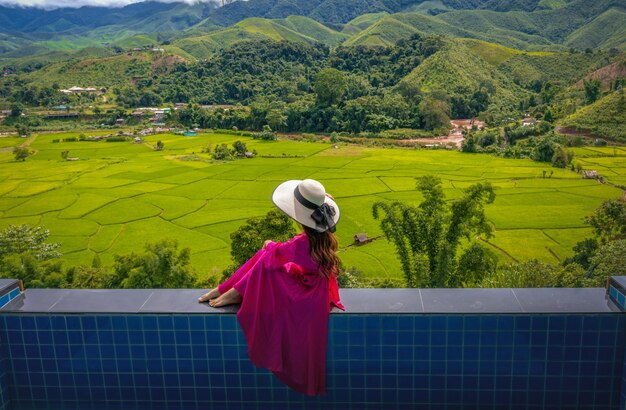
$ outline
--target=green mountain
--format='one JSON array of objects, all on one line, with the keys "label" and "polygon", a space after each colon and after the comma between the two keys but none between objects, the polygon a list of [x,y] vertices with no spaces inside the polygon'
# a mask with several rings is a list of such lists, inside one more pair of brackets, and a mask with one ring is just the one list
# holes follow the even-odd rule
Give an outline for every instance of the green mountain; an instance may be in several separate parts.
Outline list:
[{"label": "green mountain", "polygon": [[381,12],[379,13],[367,13],[360,16],[350,21],[343,26],[342,32],[351,35],[356,34],[366,29],[389,14],[385,12]]},{"label": "green mountain", "polygon": [[561,121],[561,125],[565,127],[569,127],[590,132],[597,136],[616,141],[626,142],[626,129],[623,124],[626,124],[626,96],[623,89],[610,93],[592,104],[582,108],[573,114],[567,117]]},{"label": "green mountain", "polygon": [[610,0],[600,0],[589,3],[579,0],[567,2],[537,4],[533,7],[526,7],[524,11],[504,8],[502,3],[490,9],[459,10],[462,6],[456,2],[445,1],[441,3],[447,9],[437,9],[440,13],[432,17],[423,12],[428,4],[427,12],[432,12],[433,2],[421,3],[419,7],[412,7],[419,12],[399,13],[386,16],[348,40],[348,44],[387,45],[416,32],[441,34],[446,36],[474,38],[523,50],[580,48],[595,47],[608,48],[613,47],[622,48],[626,43],[626,5],[622,2]]},{"label": "green mountain", "polygon": [[259,40],[268,39],[276,41],[287,41],[312,44],[318,42],[336,46],[349,37],[345,34],[335,31],[310,18],[299,16],[291,16],[284,19],[273,20],[261,18],[251,18],[241,21],[230,27],[198,36],[186,37],[172,42],[173,46],[178,47],[198,59],[206,58],[219,50],[227,48],[238,42],[246,40]]},{"label": "green mountain", "polygon": [[0,7],[0,62],[22,65],[29,64],[20,58],[47,55],[37,61],[54,61],[75,58],[73,53],[86,47],[120,47],[124,49],[172,42],[171,52],[188,58],[203,58],[238,41],[265,39],[305,42],[321,42],[330,46],[343,45],[388,46],[414,34],[439,34],[451,37],[471,38],[522,50],[565,50],[571,48],[626,48],[626,6],[622,0],[499,0],[250,0],[234,2],[220,8],[214,3],[172,3],[142,2],[119,8],[88,7],[50,10]]},{"label": "green mountain", "polygon": [[386,15],[347,41],[345,45],[357,45],[388,46],[394,44],[399,40],[403,38],[407,38],[416,33],[421,34],[431,33],[447,35],[455,37],[466,37],[468,33],[451,25],[441,21],[435,17],[425,15],[418,13],[399,13],[391,15]]},{"label": "green mountain", "polygon": [[490,109],[503,113],[515,111],[520,100],[528,98],[528,92],[516,84],[495,66],[484,59],[463,41],[449,41],[442,49],[425,60],[401,81],[418,86],[425,93],[434,93],[443,91],[449,95],[464,98],[469,98],[475,93],[482,90],[490,95]]},{"label": "green mountain", "polygon": [[600,48],[605,49],[614,48],[626,50],[626,9],[611,8],[597,17],[587,24],[578,29],[573,32],[566,38],[565,45],[579,49],[596,48]]}]

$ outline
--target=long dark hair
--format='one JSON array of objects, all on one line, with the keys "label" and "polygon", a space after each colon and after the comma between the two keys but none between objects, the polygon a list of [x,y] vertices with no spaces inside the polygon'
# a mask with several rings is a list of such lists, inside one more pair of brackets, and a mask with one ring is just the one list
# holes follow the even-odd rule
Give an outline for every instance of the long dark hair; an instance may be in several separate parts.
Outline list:
[{"label": "long dark hair", "polygon": [[317,262],[320,269],[320,273],[327,278],[331,276],[337,277],[339,273],[340,260],[336,253],[338,246],[338,242],[334,234],[328,230],[324,232],[319,232],[312,228],[306,226],[302,226],[308,238],[310,255],[315,262]]}]

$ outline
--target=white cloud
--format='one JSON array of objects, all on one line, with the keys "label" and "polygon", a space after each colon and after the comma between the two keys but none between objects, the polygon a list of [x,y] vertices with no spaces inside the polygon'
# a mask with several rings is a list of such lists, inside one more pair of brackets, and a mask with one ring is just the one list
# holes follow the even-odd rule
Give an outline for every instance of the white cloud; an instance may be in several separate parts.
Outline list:
[{"label": "white cloud", "polygon": [[[142,2],[147,0],[0,0],[0,5],[7,6],[34,7],[46,9],[65,8],[78,8],[84,6],[120,7],[134,3]],[[190,4],[201,2],[205,2],[218,1],[216,0],[156,0],[164,3],[183,2]]]}]

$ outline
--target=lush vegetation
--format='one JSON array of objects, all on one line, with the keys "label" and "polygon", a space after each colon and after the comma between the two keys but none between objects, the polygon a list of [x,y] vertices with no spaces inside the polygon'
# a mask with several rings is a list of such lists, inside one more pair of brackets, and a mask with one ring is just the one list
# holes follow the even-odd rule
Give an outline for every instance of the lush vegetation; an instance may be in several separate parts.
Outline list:
[{"label": "lush vegetation", "polygon": [[567,117],[562,121],[562,125],[584,131],[616,141],[626,142],[626,129],[623,127],[626,122],[626,97],[622,88],[618,91],[610,94],[579,110],[575,113]]},{"label": "lush vegetation", "polygon": [[[340,202],[343,216],[339,232],[346,286],[597,286],[623,253],[623,228],[610,223],[620,217],[620,202],[602,202],[619,197],[626,184],[623,163],[626,153],[622,147],[604,147],[611,142],[626,142],[625,59],[626,30],[623,5],[610,0],[485,0],[357,0],[248,0],[218,8],[208,3],[139,3],[113,11],[90,8],[54,11],[0,8],[0,131],[19,134],[0,137],[0,228],[9,228],[0,239],[11,245],[27,238],[28,247],[0,255],[2,274],[28,278],[31,286],[161,287],[210,284],[232,271],[268,238],[285,239],[295,232],[288,219],[268,212],[271,189],[284,179],[311,177],[321,180]],[[482,119],[487,127],[451,131],[451,119]],[[148,127],[182,128],[181,135],[164,133],[133,139]],[[353,236],[361,231],[376,239],[364,246],[351,246]],[[57,243],[63,256],[38,252],[42,245]],[[418,151],[419,144],[463,152]],[[73,86],[97,88],[88,92],[61,91]],[[596,180],[582,180],[582,171],[597,171]],[[447,145],[436,143],[450,131],[455,140]],[[610,235],[600,230],[613,225]]]},{"label": "lush vegetation", "polygon": [[[416,207],[424,200],[421,192],[415,190],[416,177],[436,173],[441,178],[443,193],[452,200],[460,198],[464,189],[477,182],[491,182],[496,194],[495,202],[485,206],[485,216],[495,229],[493,238],[483,238],[483,244],[497,255],[500,263],[522,261],[535,258],[545,263],[557,263],[571,257],[576,243],[591,234],[591,228],[583,222],[605,199],[620,197],[622,190],[591,180],[584,180],[575,172],[526,159],[507,159],[490,155],[426,150],[370,148],[340,143],[314,142],[254,139],[232,133],[201,133],[195,137],[167,134],[144,137],[144,144],[80,140],[78,133],[37,134],[26,139],[15,137],[0,138],[0,175],[4,181],[0,193],[0,228],[24,224],[43,226],[50,231],[50,242],[59,243],[65,268],[80,265],[90,267],[97,254],[101,265],[114,271],[115,255],[142,254],[145,245],[167,240],[179,243],[175,255],[189,247],[189,265],[202,282],[209,276],[220,278],[224,269],[231,265],[231,235],[249,219],[264,215],[273,208],[269,199],[275,186],[286,179],[316,178],[335,196],[343,211],[338,231],[341,248],[340,255],[347,269],[357,268],[364,280],[388,280],[395,285],[404,283],[401,266],[394,254],[392,245],[382,238],[363,246],[351,246],[354,235],[363,231],[372,239],[385,234],[370,212],[373,204],[382,200],[400,201]],[[580,163],[583,169],[596,169],[608,183],[626,185],[623,164],[626,153],[621,147],[572,147],[575,163]],[[230,149],[237,140],[259,154],[253,158],[234,161],[215,161],[205,148],[226,144]],[[15,160],[11,148],[26,143],[34,154],[21,163]],[[159,140],[165,145],[162,151],[152,150]],[[77,161],[67,161],[60,155],[65,151]],[[464,252],[467,243],[462,240],[458,255]],[[87,137],[108,132],[85,132]]]}]

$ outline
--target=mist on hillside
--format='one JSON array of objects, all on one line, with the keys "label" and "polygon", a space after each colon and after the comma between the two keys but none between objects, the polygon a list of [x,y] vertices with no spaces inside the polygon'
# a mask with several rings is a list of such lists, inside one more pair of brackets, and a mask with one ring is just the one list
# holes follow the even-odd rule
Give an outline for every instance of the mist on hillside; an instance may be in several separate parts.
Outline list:
[{"label": "mist on hillside", "polygon": [[[34,7],[43,9],[72,8],[79,8],[85,6],[108,7],[114,8],[119,7],[123,7],[132,4],[142,2],[146,0],[0,0],[0,6],[19,7]],[[193,4],[202,2],[206,3],[213,2],[221,3],[221,0],[149,0],[165,3],[183,2],[189,4]]]}]

